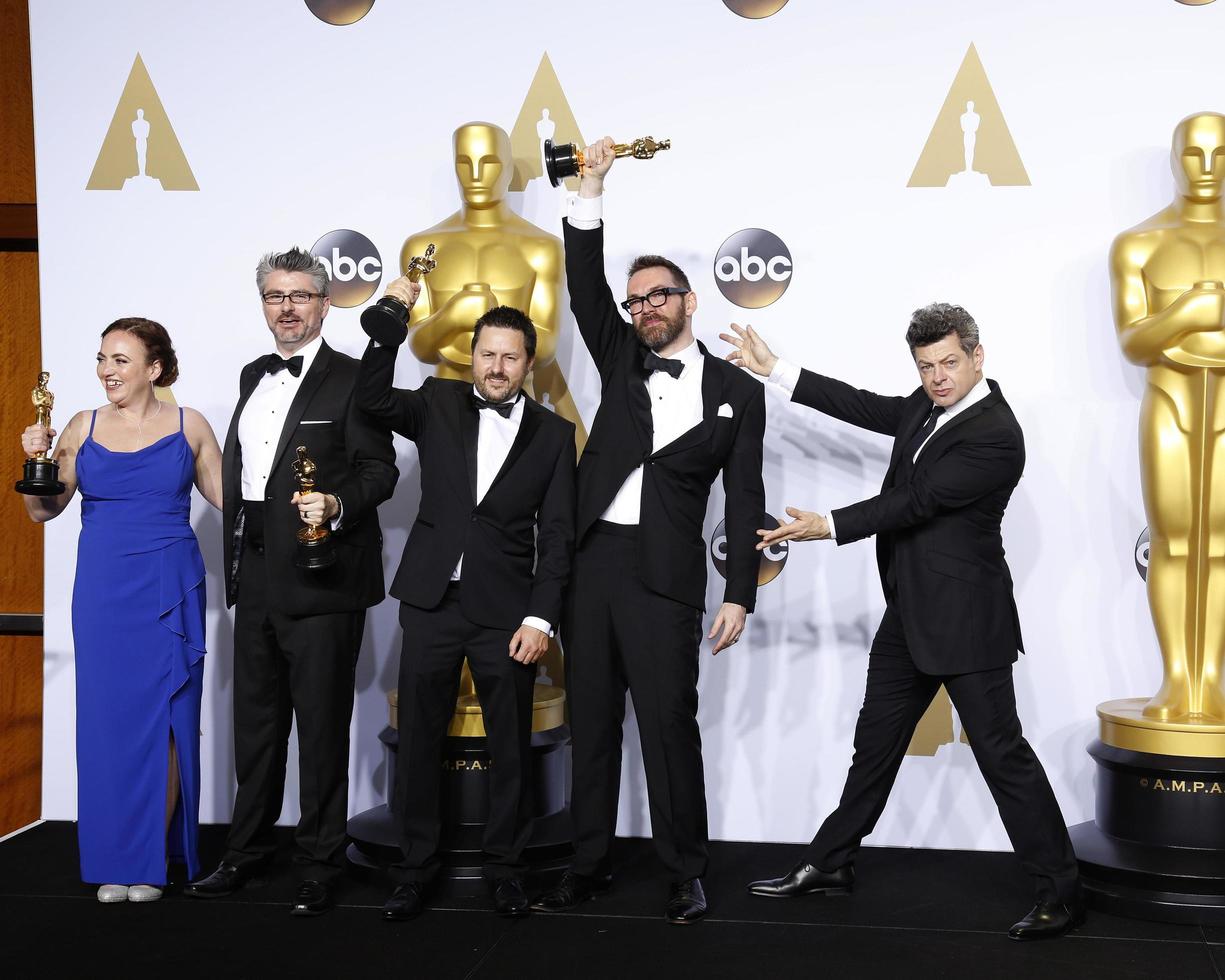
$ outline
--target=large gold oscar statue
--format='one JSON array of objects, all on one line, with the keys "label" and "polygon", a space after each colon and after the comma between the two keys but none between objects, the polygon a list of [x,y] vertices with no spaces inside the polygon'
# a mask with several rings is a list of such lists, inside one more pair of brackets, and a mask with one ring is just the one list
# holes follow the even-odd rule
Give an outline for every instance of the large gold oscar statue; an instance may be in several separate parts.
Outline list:
[{"label": "large gold oscar statue", "polygon": [[535,367],[527,386],[538,399],[548,401],[556,412],[576,424],[577,448],[581,451],[586,439],[585,427],[555,359],[561,307],[564,260],[561,240],[514,213],[506,200],[515,169],[509,134],[492,123],[472,122],[460,126],[453,135],[454,164],[462,202],[459,210],[432,227],[408,237],[401,251],[401,270],[431,242],[436,243],[438,268],[428,279],[409,321],[409,346],[416,358],[435,367],[436,376],[471,380],[470,342],[473,324],[484,312],[497,305],[508,305],[526,312],[536,326],[538,337]]},{"label": "large gold oscar statue", "polygon": [[1087,895],[1094,905],[1116,914],[1187,923],[1225,925],[1225,696],[1220,681],[1225,651],[1225,285],[1225,115],[1204,112],[1184,119],[1175,129],[1171,159],[1178,195],[1173,204],[1115,239],[1110,260],[1115,322],[1124,356],[1146,370],[1139,430],[1142,488],[1151,541],[1147,583],[1149,603],[1163,662],[1164,679],[1155,697],[1108,701],[1098,706],[1099,734],[1087,750],[1096,763],[1095,820],[1069,828]]},{"label": "large gold oscar statue", "polygon": [[1225,187],[1225,116],[1204,112],[1184,119],[1175,130],[1170,160],[1179,194],[1173,204],[1115,239],[1110,261],[1115,319],[1123,352],[1129,361],[1147,368],[1139,435],[1143,497],[1151,538],[1147,583],[1149,603],[1163,662],[1164,680],[1154,697],[1111,702],[1100,707],[1104,740],[1119,747],[1173,755],[1225,756],[1225,689],[1222,685],[1222,664],[1225,659],[1225,219],[1221,198]]}]

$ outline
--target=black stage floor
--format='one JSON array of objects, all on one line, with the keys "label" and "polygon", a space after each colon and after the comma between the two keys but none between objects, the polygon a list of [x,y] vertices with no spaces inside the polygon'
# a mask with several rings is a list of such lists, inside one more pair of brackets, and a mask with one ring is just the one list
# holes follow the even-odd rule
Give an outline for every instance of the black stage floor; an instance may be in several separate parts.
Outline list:
[{"label": "black stage floor", "polygon": [[[661,919],[667,883],[647,840],[619,840],[614,889],[570,914],[503,921],[488,911],[483,894],[440,893],[435,907],[410,924],[383,923],[378,914],[390,886],[375,879],[346,881],[336,910],[316,919],[297,919],[286,914],[295,881],[288,863],[231,897],[208,902],[186,899],[173,884],[161,901],[146,905],[101,905],[77,878],[75,828],[71,823],[47,823],[0,843],[0,975],[11,977],[157,977],[280,978],[285,977],[488,978],[615,978],[619,980],[794,977],[1007,978],[1170,978],[1218,980],[1225,976],[1225,929],[1141,922],[1094,913],[1078,932],[1057,941],[1017,945],[1005,937],[1006,928],[1031,906],[1025,878],[1010,854],[867,847],[857,862],[858,882],[853,896],[782,901],[752,898],[743,887],[752,878],[786,871],[799,851],[791,845],[715,843],[706,888],[712,911],[703,923],[673,928]],[[210,869],[219,857],[225,827],[202,827],[202,856]]]}]

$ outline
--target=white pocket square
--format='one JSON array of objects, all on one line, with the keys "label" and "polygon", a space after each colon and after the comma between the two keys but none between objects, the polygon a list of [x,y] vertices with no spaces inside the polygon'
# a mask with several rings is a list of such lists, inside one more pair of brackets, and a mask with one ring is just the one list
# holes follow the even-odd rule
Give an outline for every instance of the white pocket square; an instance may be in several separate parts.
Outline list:
[{"label": "white pocket square", "polygon": [[717,414],[718,417],[732,418],[734,413],[730,403],[723,403],[718,407]]},{"label": "white pocket square", "polygon": [[303,420],[298,424],[302,425],[325,424],[332,424],[332,420]]}]

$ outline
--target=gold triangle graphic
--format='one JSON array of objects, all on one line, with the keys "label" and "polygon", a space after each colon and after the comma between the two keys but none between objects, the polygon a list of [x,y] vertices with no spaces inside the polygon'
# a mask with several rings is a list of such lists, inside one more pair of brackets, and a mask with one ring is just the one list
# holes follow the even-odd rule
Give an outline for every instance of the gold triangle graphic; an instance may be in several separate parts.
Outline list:
[{"label": "gold triangle graphic", "polygon": [[[121,190],[126,187],[149,188],[195,191],[199,188],[169,119],[141,57],[137,54],[87,185],[87,190]],[[140,165],[142,142],[145,156],[143,174]]]},{"label": "gold triangle graphic", "polygon": [[911,187],[943,187],[953,184],[989,184],[993,186],[1030,186],[1029,179],[975,47],[971,43],[907,185]]},{"label": "gold triangle graphic", "polygon": [[[540,146],[543,138],[551,138],[555,144],[576,143],[581,147],[586,144],[546,51],[542,58],[510,135],[514,166],[514,173],[510,191],[523,191],[529,181],[544,175]],[[576,191],[578,187],[578,177],[565,180],[567,190]]]}]

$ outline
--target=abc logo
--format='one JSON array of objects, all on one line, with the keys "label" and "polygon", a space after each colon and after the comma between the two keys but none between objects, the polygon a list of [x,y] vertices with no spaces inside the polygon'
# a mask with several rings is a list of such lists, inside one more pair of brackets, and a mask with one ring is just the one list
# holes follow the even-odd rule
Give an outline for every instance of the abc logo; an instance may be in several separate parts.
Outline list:
[{"label": "abc logo", "polygon": [[306,0],[306,6],[318,19],[333,26],[345,26],[353,24],[365,17],[374,4],[375,0]]},{"label": "abc logo", "polygon": [[1137,571],[1141,578],[1146,581],[1150,555],[1150,531],[1147,526],[1142,532],[1136,542],[1135,546],[1134,557]]},{"label": "abc logo", "polygon": [[[781,10],[789,0],[724,0],[725,6],[730,10],[742,17],[750,19],[761,19],[769,17]],[[1204,0],[1193,0],[1193,2],[1204,2]]]},{"label": "abc logo", "polygon": [[331,300],[334,307],[349,308],[363,304],[372,297],[382,278],[381,258],[373,243],[363,235],[350,229],[339,229],[326,234],[316,242],[311,251],[325,265],[331,279]]},{"label": "abc logo", "polygon": [[[783,541],[770,546],[761,552],[758,574],[758,585],[763,586],[778,577],[786,563],[789,549],[789,542]],[[711,558],[716,569],[721,576],[726,579],[727,543],[725,521],[720,521],[711,539]],[[767,513],[766,518],[766,527],[773,527],[778,525],[777,519]]]},{"label": "abc logo", "polygon": [[722,244],[715,259],[714,272],[718,287],[726,299],[743,308],[758,309],[770,305],[781,297],[789,285],[792,274],[792,259],[788,248],[779,237],[764,229],[750,228],[735,233]]}]

